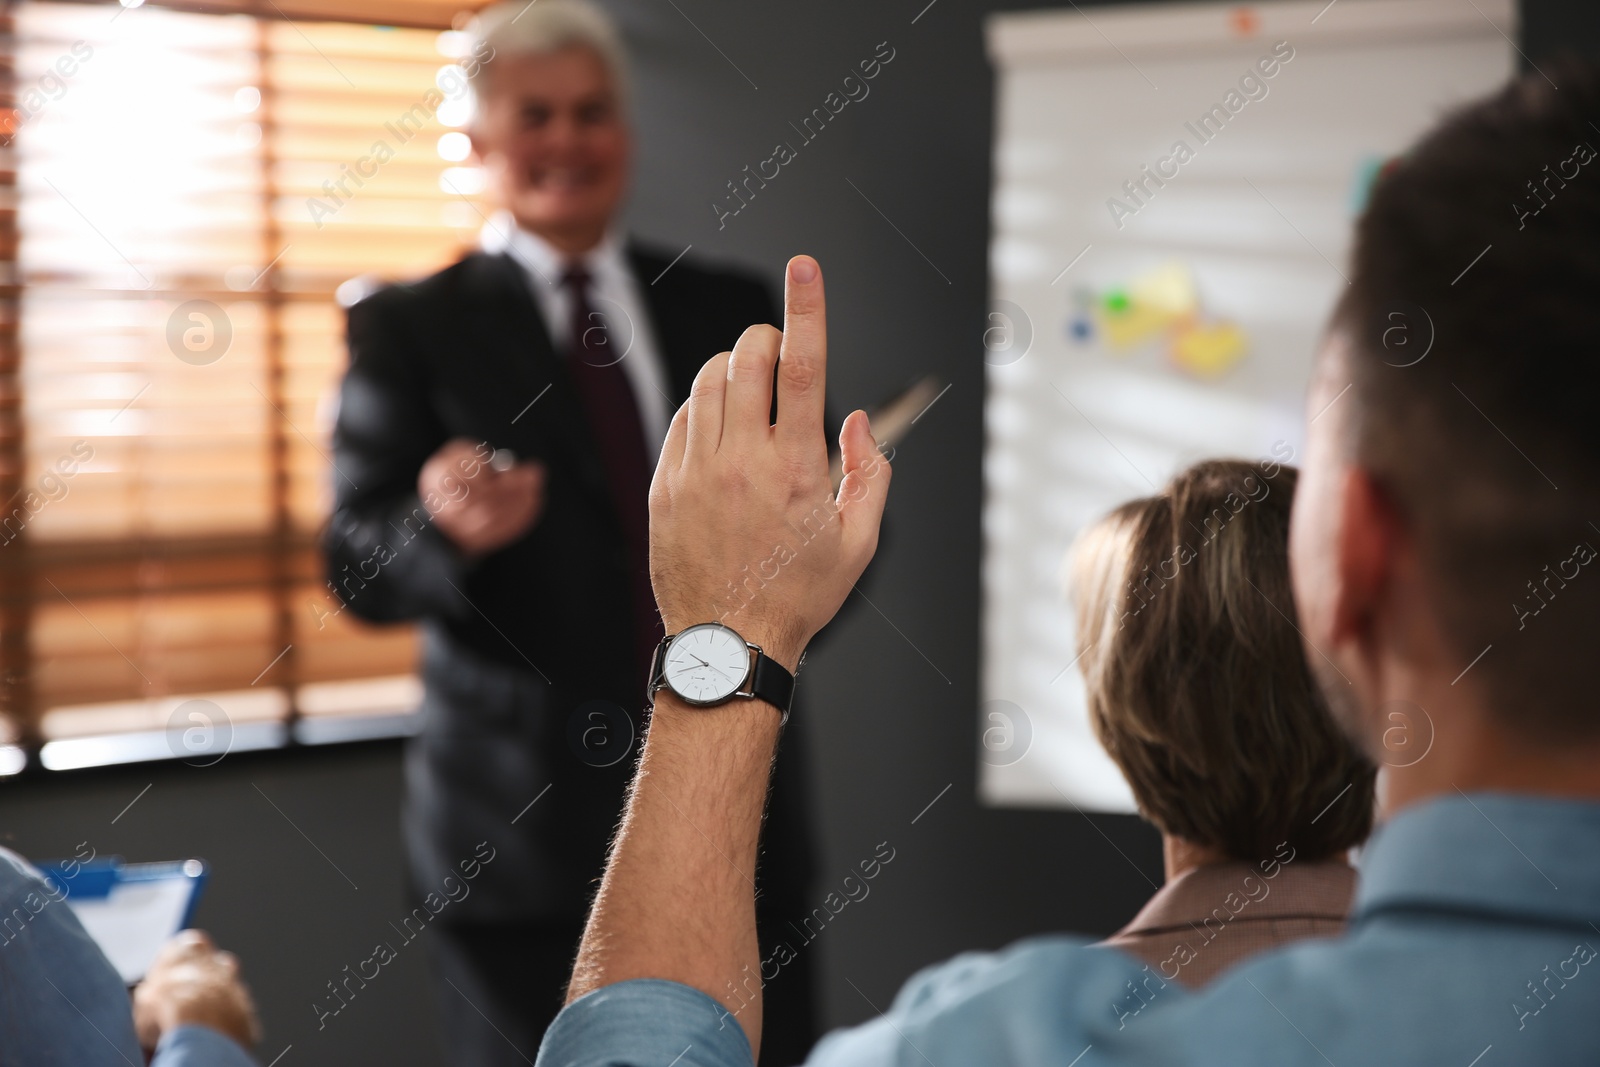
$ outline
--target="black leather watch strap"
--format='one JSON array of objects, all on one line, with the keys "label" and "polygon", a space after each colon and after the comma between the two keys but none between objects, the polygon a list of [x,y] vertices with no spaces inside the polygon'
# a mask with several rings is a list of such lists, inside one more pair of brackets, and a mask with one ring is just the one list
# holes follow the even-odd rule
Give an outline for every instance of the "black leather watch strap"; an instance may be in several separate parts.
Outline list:
[{"label": "black leather watch strap", "polygon": [[674,635],[665,635],[656,647],[652,657],[647,684],[646,698],[647,704],[653,704],[656,693],[665,686],[664,672],[666,653]]},{"label": "black leather watch strap", "polygon": [[781,711],[784,723],[789,717],[796,681],[795,676],[784,667],[761,652],[756,652],[750,687],[751,696],[770,704]]}]

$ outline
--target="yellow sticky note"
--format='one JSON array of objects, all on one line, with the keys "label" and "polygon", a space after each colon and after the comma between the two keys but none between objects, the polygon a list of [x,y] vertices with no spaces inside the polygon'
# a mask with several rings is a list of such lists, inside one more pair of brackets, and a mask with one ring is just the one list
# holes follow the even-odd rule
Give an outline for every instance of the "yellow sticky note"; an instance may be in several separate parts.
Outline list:
[{"label": "yellow sticky note", "polygon": [[1163,330],[1170,323],[1170,316],[1135,301],[1130,303],[1126,309],[1119,312],[1102,311],[1097,317],[1100,330],[1113,350],[1123,350],[1143,342]]},{"label": "yellow sticky note", "polygon": [[1128,295],[1133,303],[1172,317],[1189,317],[1198,313],[1199,299],[1192,273],[1186,265],[1177,261],[1169,261],[1141,275],[1128,286]]},{"label": "yellow sticky note", "polygon": [[1176,334],[1173,339],[1171,355],[1175,363],[1187,371],[1206,377],[1215,377],[1225,372],[1242,359],[1248,350],[1248,338],[1243,329],[1232,323],[1216,323],[1204,325],[1194,325]]}]

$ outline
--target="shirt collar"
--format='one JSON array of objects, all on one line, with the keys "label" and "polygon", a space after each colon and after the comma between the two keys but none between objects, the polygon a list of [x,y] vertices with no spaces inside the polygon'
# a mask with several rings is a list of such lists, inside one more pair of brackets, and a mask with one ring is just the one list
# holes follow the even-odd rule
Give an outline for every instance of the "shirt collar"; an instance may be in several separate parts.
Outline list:
[{"label": "shirt collar", "polygon": [[[509,211],[500,210],[487,222],[480,234],[480,248],[494,254],[508,254],[528,272],[535,282],[555,287],[573,263],[568,257],[540,236],[518,225]],[[604,288],[618,284],[627,277],[624,243],[616,228],[607,231],[598,245],[577,259],[587,270],[597,286]]]},{"label": "shirt collar", "polygon": [[1359,922],[1373,914],[1393,909],[1463,912],[1541,923],[1569,924],[1585,928],[1600,917],[1600,803],[1501,793],[1458,793],[1403,809],[1380,829],[1363,853],[1353,921]]}]

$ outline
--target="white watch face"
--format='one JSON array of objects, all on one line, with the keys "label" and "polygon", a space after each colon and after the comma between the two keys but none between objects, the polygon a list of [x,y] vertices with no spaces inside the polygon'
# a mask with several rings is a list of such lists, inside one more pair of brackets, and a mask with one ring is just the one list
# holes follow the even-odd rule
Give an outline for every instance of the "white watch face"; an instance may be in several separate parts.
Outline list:
[{"label": "white watch face", "polygon": [[664,680],[679,697],[694,703],[714,703],[724,700],[740,688],[749,672],[752,655],[747,644],[734,630],[716,623],[706,623],[685,629],[672,640],[667,649],[663,669]]}]

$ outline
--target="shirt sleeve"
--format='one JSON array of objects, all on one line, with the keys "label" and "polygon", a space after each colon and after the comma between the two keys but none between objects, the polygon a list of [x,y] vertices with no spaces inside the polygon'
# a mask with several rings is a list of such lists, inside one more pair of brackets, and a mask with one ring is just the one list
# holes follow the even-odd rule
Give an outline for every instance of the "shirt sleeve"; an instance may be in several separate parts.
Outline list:
[{"label": "shirt sleeve", "polygon": [[[1187,996],[1176,983],[1166,982],[1120,951],[1089,946],[1076,938],[1046,937],[1026,940],[998,953],[970,953],[925,970],[906,983],[887,1011],[862,1026],[834,1031],[820,1042],[806,1061],[807,1067],[883,1067],[932,1063],[985,1067],[1035,1062],[1068,1065],[1095,1046],[1102,1063],[1151,1063],[1126,1044],[1128,1020],[1158,999],[1172,1004]],[[537,1067],[752,1067],[751,1050],[737,1019],[710,996],[686,986],[662,980],[634,980],[607,987],[567,1005],[546,1034]]]},{"label": "shirt sleeve", "polygon": [[[448,436],[433,406],[434,387],[418,351],[425,338],[402,287],[394,287],[356,304],[348,313],[349,366],[340,387],[340,400],[332,438],[334,507],[323,536],[327,580],[336,596],[356,615],[371,622],[392,622],[427,617],[469,617],[472,609],[461,591],[473,566],[437,527],[416,489],[419,471]],[[314,613],[319,628],[338,605],[318,599]]]},{"label": "shirt sleeve", "polygon": [[996,953],[967,953],[916,974],[903,987],[888,1010],[864,1025],[832,1032],[816,1046],[805,1067],[854,1067],[958,1063],[968,1067],[1005,1067],[1026,1063],[1075,1064],[1093,1047],[1098,1064],[1154,1064],[1149,1049],[1139,1053],[1127,1043],[1129,1020],[1158,1000],[1171,1005],[1188,997],[1177,983],[1164,980],[1126,954],[1069,937],[1051,936],[1026,939]]},{"label": "shirt sleeve", "polygon": [[161,1036],[150,1067],[257,1067],[255,1060],[236,1042],[216,1031],[203,1026],[188,1025],[175,1028]]},{"label": "shirt sleeve", "polygon": [[566,1005],[546,1033],[537,1058],[537,1067],[750,1067],[754,1061],[748,1041],[736,1017],[706,993],[675,982],[653,979],[636,979],[607,986]]}]

